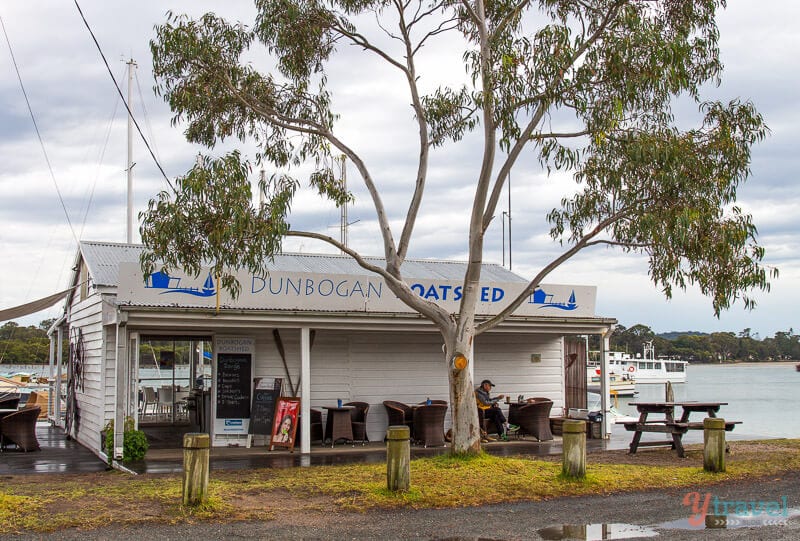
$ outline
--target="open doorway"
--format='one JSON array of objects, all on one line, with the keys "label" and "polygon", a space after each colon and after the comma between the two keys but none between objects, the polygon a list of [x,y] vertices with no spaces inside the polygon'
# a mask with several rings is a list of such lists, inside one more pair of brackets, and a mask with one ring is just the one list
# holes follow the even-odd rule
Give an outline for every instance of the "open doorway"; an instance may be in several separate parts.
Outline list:
[{"label": "open doorway", "polygon": [[207,431],[206,420],[208,413],[212,368],[212,344],[210,336],[183,336],[141,335],[138,348],[138,375],[137,382],[139,401],[139,427],[145,432],[152,447],[180,447],[184,433]]}]

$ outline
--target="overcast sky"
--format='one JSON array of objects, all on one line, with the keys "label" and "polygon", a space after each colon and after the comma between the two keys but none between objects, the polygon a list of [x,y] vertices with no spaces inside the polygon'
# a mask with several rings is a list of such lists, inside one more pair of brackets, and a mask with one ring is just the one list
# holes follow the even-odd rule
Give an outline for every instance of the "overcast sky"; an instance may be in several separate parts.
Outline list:
[{"label": "overcast sky", "polygon": [[[72,1],[4,2],[0,12],[11,48],[3,35],[0,51],[0,249],[0,310],[27,302],[66,288],[76,252],[77,239],[122,242],[126,240],[126,125],[124,109],[99,54]],[[708,300],[691,290],[667,301],[646,276],[646,260],[601,248],[590,249],[550,275],[545,282],[598,286],[597,314],[617,318],[622,325],[646,324],[657,332],[692,330],[709,332],[751,329],[763,338],[799,326],[795,316],[800,299],[798,249],[800,186],[794,179],[800,163],[796,148],[800,123],[797,92],[800,3],[788,0],[731,0],[719,19],[724,74],[722,87],[707,89],[706,96],[717,99],[751,99],[766,118],[772,135],[754,148],[751,180],[740,191],[740,205],[754,216],[768,264],[781,269],[770,293],[757,295],[758,307],[749,313],[738,303],[717,321]],[[384,193],[396,224],[404,217],[415,165],[414,122],[398,76],[348,48],[330,68],[335,109],[343,115],[336,132],[364,156]],[[166,10],[197,15],[209,10],[248,23],[252,21],[252,2],[150,1],[78,1],[118,81],[127,93],[126,59],[136,60],[133,108],[167,175],[173,178],[187,171],[200,149],[185,142],[181,126],[170,126],[170,110],[154,94],[149,47],[154,25],[164,22]],[[471,144],[432,156],[429,187],[413,241],[412,258],[465,259],[466,225],[477,154]],[[512,270],[529,279],[559,251],[547,235],[546,213],[572,188],[568,178],[546,177],[530,160],[515,168],[512,175]],[[369,255],[383,254],[370,201],[352,172],[348,175],[357,201],[349,209],[350,245]],[[292,227],[339,235],[340,211],[311,193],[302,193],[293,208]],[[459,51],[441,46],[427,50],[420,73],[425,88],[464,77]],[[134,142],[135,213],[145,209],[148,200],[166,186],[142,143]],[[485,260],[498,263],[510,259],[501,242],[504,232],[499,216],[490,230]],[[42,139],[40,145],[12,60],[12,51]],[[23,325],[35,324],[60,312],[60,305],[19,321]],[[318,252],[331,250],[308,242],[288,244],[287,250]],[[252,56],[257,65],[269,66],[261,56]]]}]

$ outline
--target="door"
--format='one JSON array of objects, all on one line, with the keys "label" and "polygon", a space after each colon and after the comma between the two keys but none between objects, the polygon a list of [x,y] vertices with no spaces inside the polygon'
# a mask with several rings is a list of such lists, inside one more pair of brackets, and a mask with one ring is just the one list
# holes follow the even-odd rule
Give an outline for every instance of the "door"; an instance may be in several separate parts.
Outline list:
[{"label": "door", "polygon": [[145,431],[152,446],[159,447],[181,446],[183,433],[201,430],[201,424],[196,411],[197,404],[203,402],[202,395],[209,390],[211,379],[211,338],[207,336],[171,336],[142,334],[138,342],[138,373],[137,382],[139,398],[139,427]]},{"label": "door", "polygon": [[578,408],[582,409],[587,408],[587,356],[586,339],[582,337],[567,337],[565,340],[565,356],[564,363],[565,385],[565,408],[567,411],[571,408]]}]

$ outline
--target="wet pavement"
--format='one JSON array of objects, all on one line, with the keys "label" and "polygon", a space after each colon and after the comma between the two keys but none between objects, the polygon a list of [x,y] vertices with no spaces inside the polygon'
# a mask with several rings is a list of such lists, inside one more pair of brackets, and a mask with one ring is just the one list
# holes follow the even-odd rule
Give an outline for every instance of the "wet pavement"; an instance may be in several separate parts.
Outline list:
[{"label": "wet pavement", "polygon": [[[215,470],[266,468],[280,468],[357,463],[380,463],[385,461],[386,454],[385,445],[381,442],[374,442],[363,445],[338,444],[334,447],[313,446],[310,454],[303,455],[296,450],[293,454],[284,449],[269,451],[266,446],[240,447],[213,447],[210,454],[210,469]],[[84,473],[104,471],[108,465],[92,452],[73,440],[66,437],[62,429],[41,422],[37,428],[37,436],[42,450],[27,453],[18,451],[12,447],[0,454],[0,475],[12,475],[38,473]],[[561,439],[557,436],[553,441],[543,442],[524,439],[484,444],[483,448],[488,453],[499,456],[525,455],[530,456],[560,455],[562,451]],[[168,473],[173,474],[182,472],[183,452],[180,448],[168,449],[150,449],[144,460],[124,465],[133,473]],[[623,449],[627,447],[627,440],[612,438],[611,440],[587,439],[587,452],[611,449]],[[411,446],[412,459],[446,453],[449,447],[429,448]]]},{"label": "wet pavement", "polygon": [[10,446],[0,453],[0,475],[15,475],[37,473],[87,473],[103,471],[107,469],[107,465],[93,453],[74,440],[66,438],[63,430],[41,422],[37,425],[37,438],[41,447],[41,451],[21,452]]}]

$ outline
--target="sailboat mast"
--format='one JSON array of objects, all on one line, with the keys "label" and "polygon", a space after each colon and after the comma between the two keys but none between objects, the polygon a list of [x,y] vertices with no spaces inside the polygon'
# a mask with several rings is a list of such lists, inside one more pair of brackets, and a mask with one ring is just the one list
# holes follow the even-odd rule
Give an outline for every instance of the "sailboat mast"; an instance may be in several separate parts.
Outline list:
[{"label": "sailboat mast", "polygon": [[[348,247],[348,205],[346,200],[341,207],[340,232],[340,240],[343,246]],[[343,153],[341,156],[341,178],[342,188],[345,193],[347,190],[346,167],[346,157]]]},{"label": "sailboat mast", "polygon": [[133,124],[132,113],[133,108],[132,99],[132,95],[134,72],[136,64],[132,58],[127,62],[128,68],[128,106],[129,110],[127,126],[127,244],[133,243],[133,165],[132,158]]}]

